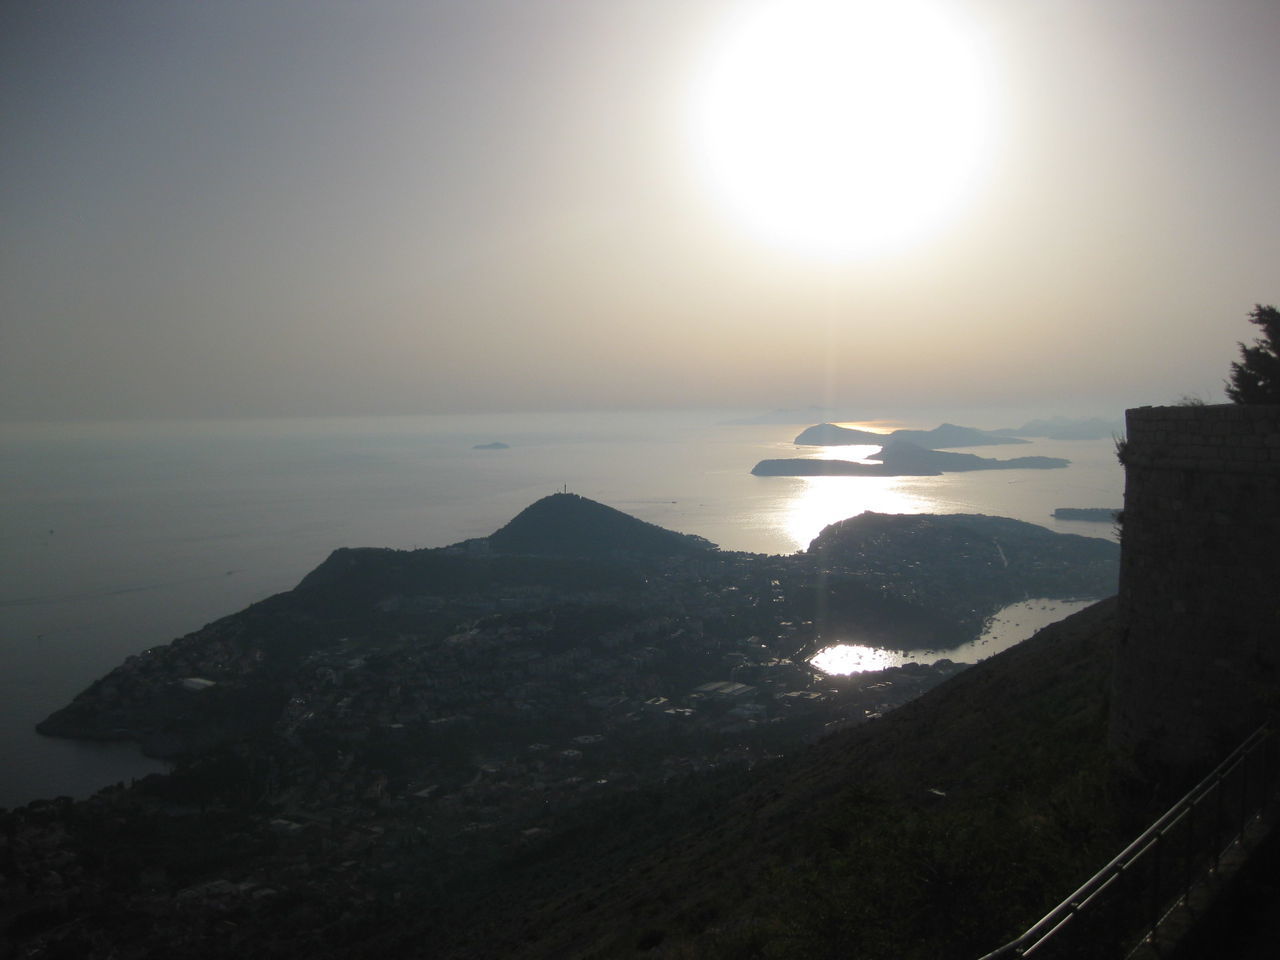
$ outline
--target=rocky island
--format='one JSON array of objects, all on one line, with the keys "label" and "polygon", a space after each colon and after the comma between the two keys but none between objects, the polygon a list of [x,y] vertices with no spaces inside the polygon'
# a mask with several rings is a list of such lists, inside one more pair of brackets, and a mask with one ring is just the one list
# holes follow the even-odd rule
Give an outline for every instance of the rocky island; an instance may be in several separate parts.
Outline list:
[{"label": "rocky island", "polygon": [[851,461],[804,458],[782,458],[761,460],[750,472],[757,476],[934,476],[949,472],[1003,469],[1055,469],[1069,466],[1070,461],[1063,458],[1036,456],[1021,457],[1004,460],[928,449],[909,441],[899,439],[888,444],[866,458],[880,462],[872,464]]},{"label": "rocky island", "polygon": [[884,444],[903,440],[928,449],[1027,443],[1031,441],[1006,433],[989,431],[947,423],[930,430],[899,429],[885,435],[844,427],[831,423],[822,423],[805,429],[792,441],[798,445],[818,445],[822,446]]}]

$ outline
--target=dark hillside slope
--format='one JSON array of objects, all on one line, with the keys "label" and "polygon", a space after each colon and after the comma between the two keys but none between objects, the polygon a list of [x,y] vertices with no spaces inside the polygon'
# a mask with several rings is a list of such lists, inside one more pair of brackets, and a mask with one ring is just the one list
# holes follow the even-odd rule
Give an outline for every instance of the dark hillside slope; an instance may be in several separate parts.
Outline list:
[{"label": "dark hillside slope", "polygon": [[[1103,736],[1115,601],[1103,601],[960,675],[885,718],[837,735],[738,780],[737,792],[694,806],[680,836],[661,836],[661,801],[603,813],[599,833],[539,865],[540,873],[595,869],[588,882],[533,902],[538,885],[514,876],[521,893],[490,907],[524,919],[457,949],[455,956],[574,957],[746,957],[973,958],[1013,936],[1113,855],[1127,828],[1109,795],[1110,776]],[[592,837],[636,836],[631,848],[609,852]]]},{"label": "dark hillside slope", "polygon": [[620,566],[582,557],[565,556],[555,557],[501,556],[471,557],[444,549],[397,550],[377,548],[339,548],[302,580],[293,593],[310,613],[327,616],[367,615],[371,606],[392,595],[462,596],[508,591],[514,587],[540,586],[567,591],[635,587],[641,580],[635,573]]}]

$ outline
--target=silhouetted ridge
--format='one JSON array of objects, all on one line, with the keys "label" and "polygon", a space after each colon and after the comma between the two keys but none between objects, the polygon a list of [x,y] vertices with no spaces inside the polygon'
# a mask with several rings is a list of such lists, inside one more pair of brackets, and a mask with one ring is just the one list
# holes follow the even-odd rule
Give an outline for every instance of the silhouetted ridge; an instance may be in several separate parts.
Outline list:
[{"label": "silhouetted ridge", "polygon": [[622,553],[653,556],[687,555],[715,549],[715,545],[701,537],[678,533],[637,519],[615,509],[575,494],[557,493],[538,500],[489,537],[490,548],[501,552],[552,555],[589,556]]}]

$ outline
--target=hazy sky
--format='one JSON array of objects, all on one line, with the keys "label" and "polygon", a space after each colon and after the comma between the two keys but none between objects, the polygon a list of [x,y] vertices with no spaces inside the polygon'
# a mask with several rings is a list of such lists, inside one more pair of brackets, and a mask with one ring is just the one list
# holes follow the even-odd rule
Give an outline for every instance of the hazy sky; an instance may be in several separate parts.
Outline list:
[{"label": "hazy sky", "polygon": [[[1007,406],[1035,413],[1112,410],[1196,394],[1215,403],[1253,302],[1280,302],[1280,2],[1271,0],[935,0],[981,67],[986,122],[973,169],[950,213],[911,243],[822,257],[754,230],[709,175],[694,103],[716,53],[760,4],[727,0],[243,0],[9,0],[0,10],[0,416],[6,419],[403,413],[480,410],[834,404],[871,417],[922,405]],[[910,117],[943,173],[962,133]],[[797,60],[762,63],[762,90],[786,87]],[[921,71],[940,92],[963,84]]]}]

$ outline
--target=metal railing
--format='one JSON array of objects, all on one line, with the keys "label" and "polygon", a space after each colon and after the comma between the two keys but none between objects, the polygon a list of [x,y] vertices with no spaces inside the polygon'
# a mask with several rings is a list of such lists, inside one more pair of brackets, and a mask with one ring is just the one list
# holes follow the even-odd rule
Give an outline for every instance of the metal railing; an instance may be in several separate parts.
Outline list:
[{"label": "metal railing", "polygon": [[1195,884],[1218,869],[1222,856],[1263,812],[1275,792],[1275,737],[1266,723],[1247,737],[1224,761],[1102,869],[1019,937],[980,959],[989,960],[1018,957],[1118,957],[1142,942],[1186,898]]}]

